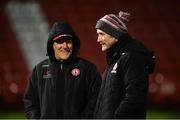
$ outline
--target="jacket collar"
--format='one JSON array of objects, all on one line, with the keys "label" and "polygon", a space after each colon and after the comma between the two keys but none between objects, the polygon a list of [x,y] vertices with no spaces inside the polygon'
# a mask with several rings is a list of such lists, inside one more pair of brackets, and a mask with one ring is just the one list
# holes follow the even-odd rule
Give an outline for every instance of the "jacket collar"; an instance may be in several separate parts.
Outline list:
[{"label": "jacket collar", "polygon": [[119,42],[117,42],[107,50],[106,55],[106,59],[108,64],[110,64],[115,60],[119,58],[124,51],[126,47],[126,46],[131,40],[129,36],[126,36],[122,37],[122,38],[117,41]]}]

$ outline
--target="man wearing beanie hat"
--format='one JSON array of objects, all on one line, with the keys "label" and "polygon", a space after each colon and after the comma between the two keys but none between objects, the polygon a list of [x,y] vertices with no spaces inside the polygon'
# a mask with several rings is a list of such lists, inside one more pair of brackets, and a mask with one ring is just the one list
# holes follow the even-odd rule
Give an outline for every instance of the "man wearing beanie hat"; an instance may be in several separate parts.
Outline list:
[{"label": "man wearing beanie hat", "polygon": [[155,58],[152,51],[151,52],[142,44],[134,39],[129,35],[126,23],[130,14],[125,12],[119,11],[119,15],[111,14],[106,15],[97,21],[96,28],[98,36],[97,41],[101,46],[103,52],[106,52],[107,63],[102,82],[101,87],[96,105],[95,112],[94,111],[95,118],[107,118],[111,119],[116,118],[131,118],[135,119],[140,118],[146,118],[146,107],[148,88],[148,80],[149,74],[153,72],[155,62]]},{"label": "man wearing beanie hat", "polygon": [[80,42],[77,36],[70,25],[66,22],[55,22],[50,31],[49,38],[47,42],[47,54],[49,58],[40,62],[40,63],[35,66],[30,76],[24,98],[25,113],[28,119],[42,119],[63,118],[61,119],[68,118],[93,118],[93,114],[97,98],[101,83],[101,77],[94,64],[84,59],[78,57],[78,54],[80,46]]}]

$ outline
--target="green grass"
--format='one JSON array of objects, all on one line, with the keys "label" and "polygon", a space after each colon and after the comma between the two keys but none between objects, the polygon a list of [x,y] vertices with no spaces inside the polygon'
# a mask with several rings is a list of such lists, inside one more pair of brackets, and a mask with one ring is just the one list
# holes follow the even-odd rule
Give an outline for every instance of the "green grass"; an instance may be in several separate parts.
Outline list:
[{"label": "green grass", "polygon": [[147,119],[176,119],[180,118],[180,112],[179,112],[172,110],[148,110],[147,115]]},{"label": "green grass", "polygon": [[0,111],[0,119],[26,119],[26,118],[23,112],[19,111],[5,111],[7,112],[3,111]]},{"label": "green grass", "polygon": [[[176,119],[180,118],[180,112],[169,110],[148,110],[147,115],[147,119]],[[26,118],[23,112],[21,111],[5,111],[7,112],[3,111],[0,111],[0,119],[26,119]]]}]

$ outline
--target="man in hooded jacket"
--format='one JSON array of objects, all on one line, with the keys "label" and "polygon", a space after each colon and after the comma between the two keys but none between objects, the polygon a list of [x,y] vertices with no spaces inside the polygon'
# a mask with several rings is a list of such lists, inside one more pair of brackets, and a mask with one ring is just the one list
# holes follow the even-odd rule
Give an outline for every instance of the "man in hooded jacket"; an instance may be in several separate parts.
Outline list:
[{"label": "man in hooded jacket", "polygon": [[101,77],[95,65],[84,59],[77,57],[79,50],[80,46],[80,42],[78,38],[70,25],[66,22],[56,22],[51,28],[47,44],[47,54],[49,57],[49,59],[44,60],[35,66],[30,76],[25,94],[23,99],[25,108],[25,113],[27,117],[31,119],[40,118],[93,118],[93,114],[101,82]]},{"label": "man in hooded jacket", "polygon": [[97,102],[94,114],[95,114],[95,118],[107,118],[111,119],[116,118],[123,118],[121,119],[129,118],[133,119],[146,118],[146,107],[148,88],[148,78],[149,74],[153,72],[155,59],[153,52],[151,52],[141,43],[130,36],[127,29],[126,23],[130,14],[125,12],[119,11],[119,15],[111,14],[106,15],[97,21],[96,28],[98,36],[97,42],[102,46],[102,51],[106,53],[107,59],[107,63],[106,68],[104,73],[100,91]]}]

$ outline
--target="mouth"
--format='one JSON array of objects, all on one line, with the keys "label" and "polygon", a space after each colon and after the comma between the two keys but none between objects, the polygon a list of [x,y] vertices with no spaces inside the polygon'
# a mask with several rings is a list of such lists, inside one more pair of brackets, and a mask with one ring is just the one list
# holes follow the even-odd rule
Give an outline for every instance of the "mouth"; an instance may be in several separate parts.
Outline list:
[{"label": "mouth", "polygon": [[101,40],[99,43],[100,44],[104,44]]},{"label": "mouth", "polygon": [[72,53],[72,50],[70,49],[61,49],[58,51],[62,52],[67,53]]},{"label": "mouth", "polygon": [[107,45],[103,43],[99,45],[103,46],[102,47]]}]

